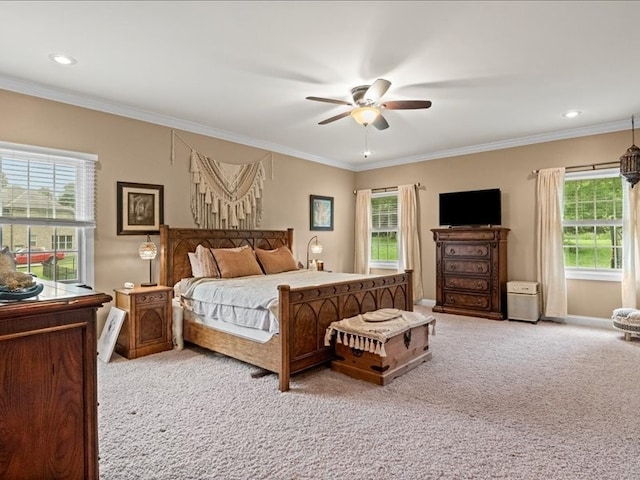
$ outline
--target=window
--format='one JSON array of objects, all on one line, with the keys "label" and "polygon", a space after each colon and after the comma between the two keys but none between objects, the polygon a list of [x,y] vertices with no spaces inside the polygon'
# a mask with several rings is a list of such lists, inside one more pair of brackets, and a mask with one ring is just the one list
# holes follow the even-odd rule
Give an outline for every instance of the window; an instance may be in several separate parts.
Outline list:
[{"label": "window", "polygon": [[622,246],[622,180],[617,169],[607,169],[587,172],[566,173],[564,183],[563,244],[566,273],[567,278],[610,280],[621,280]]},{"label": "window", "polygon": [[374,193],[371,197],[371,257],[370,266],[373,268],[398,268],[398,197],[397,192],[386,192],[384,193]]},{"label": "window", "polygon": [[0,246],[7,247],[14,253],[18,271],[31,272],[40,278],[64,282],[93,284],[93,232],[95,225],[95,155],[76,153],[0,142]]}]

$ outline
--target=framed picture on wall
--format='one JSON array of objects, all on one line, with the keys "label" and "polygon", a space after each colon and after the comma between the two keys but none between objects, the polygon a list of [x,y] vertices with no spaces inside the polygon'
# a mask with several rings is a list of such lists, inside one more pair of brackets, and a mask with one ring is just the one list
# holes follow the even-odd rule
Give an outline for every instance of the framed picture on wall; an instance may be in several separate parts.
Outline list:
[{"label": "framed picture on wall", "polygon": [[163,185],[156,185],[135,183],[117,182],[117,235],[132,235],[159,234],[159,227],[164,222],[163,195]]},{"label": "framed picture on wall", "polygon": [[323,231],[333,231],[334,225],[334,212],[333,197],[310,195],[310,230]]}]

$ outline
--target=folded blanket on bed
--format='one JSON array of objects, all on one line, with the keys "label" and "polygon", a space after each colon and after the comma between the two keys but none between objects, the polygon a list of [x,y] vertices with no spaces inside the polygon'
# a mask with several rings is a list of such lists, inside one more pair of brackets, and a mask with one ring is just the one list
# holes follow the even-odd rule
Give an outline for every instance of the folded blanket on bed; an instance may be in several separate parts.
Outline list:
[{"label": "folded blanket on bed", "polygon": [[[334,335],[337,343],[346,345],[352,348],[376,354],[382,357],[387,357],[384,345],[388,340],[412,328],[430,323],[432,327],[432,334],[435,335],[435,318],[431,316],[426,316],[416,312],[402,311],[391,312],[389,308],[358,315],[331,323],[325,332],[325,346],[329,346]],[[387,320],[382,320],[386,316],[391,318]]]}]

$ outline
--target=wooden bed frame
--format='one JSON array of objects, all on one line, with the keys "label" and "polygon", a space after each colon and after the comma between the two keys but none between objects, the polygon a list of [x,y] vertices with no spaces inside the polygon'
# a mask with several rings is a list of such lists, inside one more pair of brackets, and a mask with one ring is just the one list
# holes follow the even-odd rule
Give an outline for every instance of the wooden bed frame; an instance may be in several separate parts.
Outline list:
[{"label": "wooden bed frame", "polygon": [[[237,359],[275,373],[279,374],[279,387],[282,392],[289,390],[290,375],[330,361],[334,358],[333,348],[324,346],[325,329],[334,321],[381,308],[396,308],[413,311],[412,284],[412,270],[404,273],[388,275],[363,280],[347,281],[308,287],[291,288],[287,285],[279,285],[279,333],[265,343],[259,343],[213,329],[192,321],[186,310],[183,322],[183,336],[185,341]],[[194,252],[199,244],[211,248],[226,248],[248,245],[253,248],[272,249],[283,246],[293,249],[293,229],[281,230],[211,230],[187,228],[172,228],[163,224],[160,228],[161,285],[173,286],[182,279],[192,276],[188,252]]]}]

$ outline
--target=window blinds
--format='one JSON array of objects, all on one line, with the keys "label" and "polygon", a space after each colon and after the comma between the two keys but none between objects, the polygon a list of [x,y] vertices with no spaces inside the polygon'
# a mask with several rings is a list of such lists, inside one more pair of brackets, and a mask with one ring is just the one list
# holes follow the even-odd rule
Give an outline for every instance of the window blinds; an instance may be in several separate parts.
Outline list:
[{"label": "window blinds", "polygon": [[95,207],[96,185],[95,164],[97,159],[96,155],[34,147],[0,142],[0,223],[19,224],[88,227],[95,227]]}]

